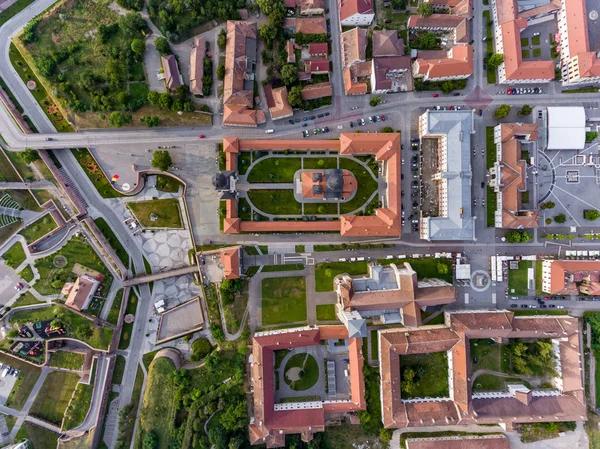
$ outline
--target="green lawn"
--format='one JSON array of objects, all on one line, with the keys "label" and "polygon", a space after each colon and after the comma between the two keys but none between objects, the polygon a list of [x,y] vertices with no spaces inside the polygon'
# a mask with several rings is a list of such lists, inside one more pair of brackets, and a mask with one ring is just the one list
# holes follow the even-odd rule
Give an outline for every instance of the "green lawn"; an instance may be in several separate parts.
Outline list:
[{"label": "green lawn", "polygon": [[335,304],[327,304],[323,305],[316,305],[316,313],[317,321],[336,321],[337,319],[335,308]]},{"label": "green lawn", "polygon": [[302,207],[300,203],[295,200],[293,190],[253,190],[248,191],[248,197],[256,209],[265,214],[282,215],[302,215]]},{"label": "green lawn", "polygon": [[79,370],[82,366],[86,357],[83,354],[66,351],[59,351],[51,352],[50,355],[48,365],[54,367],[69,369],[74,370]]},{"label": "green lawn", "polygon": [[532,261],[518,261],[519,267],[517,270],[508,269],[508,282],[509,294],[512,294],[520,296],[528,294],[527,275],[528,269],[532,267]]},{"label": "green lawn", "polygon": [[48,374],[41,389],[34,402],[30,411],[31,414],[54,424],[60,426],[69,401],[73,393],[80,378],[79,374],[56,371]]},{"label": "green lawn", "polygon": [[496,193],[493,188],[488,185],[486,188],[486,197],[487,201],[486,206],[486,211],[487,227],[495,227],[495,213],[497,209],[497,197]]},{"label": "green lawn", "polygon": [[67,430],[72,429],[78,426],[83,422],[90,407],[94,386],[93,379],[89,386],[81,383],[78,383],[73,397],[65,413],[63,430]]},{"label": "green lawn", "polygon": [[[407,258],[405,259],[377,259],[378,264],[387,265],[393,263],[400,265],[406,262],[410,264],[413,270],[417,272],[418,281],[428,278],[435,278],[443,280],[452,284],[453,277],[452,268],[452,259],[442,258],[420,258],[416,259],[412,258]],[[439,272],[441,268],[443,272]]]},{"label": "green lawn", "polygon": [[[35,265],[40,275],[40,279],[36,283],[36,290],[43,295],[58,294],[66,281],[76,279],[72,273],[73,266],[77,263],[101,273],[105,276],[105,282],[109,283],[112,278],[109,271],[104,265],[91,246],[81,237],[72,237],[67,244],[58,251],[48,256],[35,261]],[[55,258],[63,255],[66,259],[66,266],[58,269],[55,265]]]},{"label": "green lawn", "polygon": [[270,272],[291,271],[297,271],[302,270],[306,267],[302,264],[286,264],[282,265],[267,265],[263,266],[262,272]]},{"label": "green lawn", "polygon": [[339,274],[346,273],[352,275],[359,275],[367,273],[367,261],[361,262],[337,262],[321,263],[317,264],[315,269],[316,291],[319,292],[324,292],[333,291],[333,278]]},{"label": "green lawn", "polygon": [[541,316],[548,315],[568,315],[570,311],[566,310],[525,310],[519,309],[521,310],[513,310],[514,316],[532,316],[543,315]]},{"label": "green lawn", "polygon": [[[402,397],[407,399],[412,398],[439,397],[448,397],[449,393],[448,378],[448,360],[445,352],[432,352],[434,353],[406,355],[400,356],[400,361],[402,385]],[[412,383],[413,387],[410,392],[406,391],[407,384],[405,380],[408,368],[416,373],[415,379]]]},{"label": "green lawn", "polygon": [[525,59],[526,59],[531,57],[530,52],[528,49],[524,49],[523,51],[522,49],[522,58]]},{"label": "green lawn", "polygon": [[24,422],[17,433],[14,441],[19,441],[23,439],[27,439],[31,449],[53,449],[57,447],[59,435],[43,428],[26,422]]},{"label": "green lawn", "polygon": [[[494,371],[501,371],[501,360],[502,362],[501,351],[502,345],[496,344],[490,339],[472,339],[470,342],[470,355],[473,362],[472,367],[473,371],[484,369]],[[473,363],[475,359],[477,359],[477,364]]]},{"label": "green lawn", "polygon": [[532,45],[540,45],[541,43],[541,39],[540,35],[537,35],[532,37]]},{"label": "green lawn", "polygon": [[31,282],[34,278],[34,274],[31,265],[27,264],[24,269],[19,272],[18,275],[24,280],[28,283],[32,283]]},{"label": "green lawn", "polygon": [[109,225],[104,218],[100,217],[94,220],[96,225],[104,236],[119,258],[126,268],[129,266],[129,255]]},{"label": "green lawn", "polygon": [[47,320],[60,319],[65,325],[67,332],[65,336],[69,336],[80,340],[95,348],[102,349],[107,349],[112,339],[113,329],[108,327],[98,327],[91,321],[71,311],[64,307],[56,306],[49,306],[41,308],[16,311],[10,318],[10,325],[16,324],[21,325],[26,323]]},{"label": "green lawn", "polygon": [[338,215],[338,202],[324,202],[322,203],[304,203],[304,215]]},{"label": "green lawn", "polygon": [[501,391],[506,391],[506,384],[511,383],[523,383],[527,384],[527,382],[519,378],[510,378],[502,377],[490,374],[483,374],[477,377],[473,385],[473,392]]},{"label": "green lawn", "polygon": [[125,357],[121,355],[116,356],[115,364],[112,381],[113,384],[121,384],[123,380],[124,371],[125,369],[126,361]]},{"label": "green lawn", "polygon": [[22,176],[24,180],[29,181],[35,181],[36,177],[29,164],[24,161],[21,156],[19,152],[10,151],[6,153],[18,172]]},{"label": "green lawn", "polygon": [[157,175],[156,186],[157,190],[170,193],[177,193],[182,185],[179,181],[172,177],[167,175]]},{"label": "green lawn", "polygon": [[[17,173],[9,163],[9,159],[3,149],[0,153],[0,180],[3,182],[21,182],[21,180]],[[1,198],[5,192],[0,192],[0,196]],[[0,86],[2,82],[3,84],[3,81],[0,77]],[[0,22],[2,17],[2,14],[0,14]]]},{"label": "green lawn", "polygon": [[332,169],[336,169],[338,165],[338,158],[330,157],[305,157],[303,161],[303,169],[312,169],[319,170]]},{"label": "green lawn", "polygon": [[12,304],[12,308],[35,304],[41,304],[44,302],[39,301],[28,291],[19,296],[16,301]]},{"label": "green lawn", "polygon": [[[238,170],[240,175],[245,175],[249,166],[250,166],[252,158],[252,152],[248,151],[243,151],[239,153],[238,160]],[[225,168],[225,165],[224,164],[222,170],[226,169]]]},{"label": "green lawn", "polygon": [[247,173],[247,180],[251,183],[292,183],[294,174],[297,171],[301,169],[301,158],[297,157],[276,157],[271,157],[263,158],[257,162],[255,166]]},{"label": "green lawn", "polygon": [[9,365],[19,370],[19,374],[15,384],[8,397],[5,405],[18,410],[22,409],[41,373],[41,368],[30,364],[0,352],[0,363]]},{"label": "green lawn", "polygon": [[26,255],[23,247],[20,242],[16,242],[1,256],[7,266],[11,267],[12,269],[16,269],[21,263],[25,261]]},{"label": "green lawn", "polygon": [[496,145],[494,142],[494,127],[488,126],[486,129],[486,168],[488,169],[493,167],[497,159]]},{"label": "green lawn", "polygon": [[535,271],[536,295],[542,295],[546,294],[542,291],[542,278],[543,278],[542,274],[543,268],[542,270],[543,262],[544,261],[538,260],[537,259],[535,267]]},{"label": "green lawn", "polygon": [[[123,323],[122,331],[119,342],[118,348],[124,350],[128,349],[131,335],[133,328],[134,323]],[[129,299],[126,306],[125,315],[130,314],[136,315],[138,300],[137,302],[137,297],[131,289]]]},{"label": "green lawn", "polygon": [[58,227],[56,223],[50,214],[46,214],[22,230],[20,233],[26,240],[30,244],[36,241],[56,228]]},{"label": "green lawn", "polygon": [[78,161],[83,170],[94,185],[100,195],[104,198],[116,198],[124,196],[114,189],[95,160],[91,155],[88,149],[81,148],[71,150],[73,154]]},{"label": "green lawn", "polygon": [[304,253],[305,251],[305,245],[295,245],[295,252],[298,253]]},{"label": "green lawn", "polygon": [[107,317],[107,321],[113,325],[117,325],[121,306],[123,298],[123,289],[119,289],[116,294],[108,314]]},{"label": "green lawn", "polygon": [[270,278],[262,280],[262,326],[306,321],[307,316],[306,309],[306,281],[304,277],[287,277],[283,278]]},{"label": "green lawn", "polygon": [[[299,353],[292,356],[287,362],[285,368],[284,380],[294,391],[304,391],[314,386],[318,380],[319,374],[319,367],[317,362],[312,355],[304,353]],[[294,381],[288,380],[288,371],[293,368],[301,368],[299,380]]]},{"label": "green lawn", "polygon": [[522,39],[521,37],[521,45],[522,47],[526,47],[529,46],[529,39],[527,37],[523,37]]},{"label": "green lawn", "polygon": [[[537,48],[533,49],[533,57],[541,57],[541,50],[540,48]],[[535,36],[538,37],[539,39],[539,36]]]},{"label": "green lawn", "polygon": [[354,160],[342,156],[339,161],[339,168],[351,171],[357,180],[358,187],[354,197],[350,201],[340,204],[340,214],[348,214],[358,209],[364,205],[378,188],[378,182],[374,179],[373,179],[371,170],[364,167]]},{"label": "green lawn", "polygon": [[[180,208],[178,199],[171,198],[169,199],[161,199],[145,201],[130,202],[126,203],[129,208],[139,221],[141,225],[147,228],[169,228],[182,229],[183,227]],[[155,214],[159,217],[154,221],[151,220],[151,214]]]},{"label": "green lawn", "polygon": [[378,331],[376,330],[371,330],[370,336],[371,340],[370,342],[371,344],[371,359],[374,360],[378,360],[379,356],[378,349],[379,349],[378,344],[379,343],[378,336]]}]

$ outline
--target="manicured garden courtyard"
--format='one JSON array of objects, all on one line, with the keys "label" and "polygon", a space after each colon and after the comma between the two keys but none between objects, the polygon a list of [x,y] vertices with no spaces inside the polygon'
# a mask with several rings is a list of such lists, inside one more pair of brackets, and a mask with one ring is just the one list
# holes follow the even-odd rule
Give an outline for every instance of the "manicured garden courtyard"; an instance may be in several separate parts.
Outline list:
[{"label": "manicured garden courtyard", "polygon": [[302,160],[298,157],[263,157],[253,166],[247,174],[247,180],[251,183],[292,183],[295,172],[301,169]]},{"label": "manicured garden courtyard", "polygon": [[262,280],[262,326],[290,323],[305,322],[307,318],[306,305],[306,281],[304,277],[286,277],[282,278],[268,278]]},{"label": "manicured garden courtyard", "polygon": [[46,214],[22,230],[20,233],[26,240],[29,245],[42,237],[57,227],[56,223],[50,214]]},{"label": "manicured garden courtyard", "polygon": [[528,295],[528,281],[527,283],[528,275],[528,269],[532,267],[532,261],[518,261],[518,269],[515,270],[511,269],[508,270],[508,286],[509,294],[519,295]]},{"label": "manicured garden courtyard", "polygon": [[287,362],[284,369],[284,380],[293,390],[300,391],[305,391],[314,386],[318,380],[319,376],[319,367],[317,362],[312,355],[305,353],[299,353],[292,356]]},{"label": "manicured garden courtyard", "polygon": [[448,360],[446,352],[431,352],[433,353],[404,355],[400,356],[401,381],[402,397],[406,399],[433,397],[431,398],[449,397],[448,368]]},{"label": "manicured garden courtyard", "polygon": [[178,199],[170,198],[168,199],[161,199],[145,201],[127,202],[127,206],[138,220],[143,227],[148,228],[170,228],[179,229],[183,228],[180,208]]}]

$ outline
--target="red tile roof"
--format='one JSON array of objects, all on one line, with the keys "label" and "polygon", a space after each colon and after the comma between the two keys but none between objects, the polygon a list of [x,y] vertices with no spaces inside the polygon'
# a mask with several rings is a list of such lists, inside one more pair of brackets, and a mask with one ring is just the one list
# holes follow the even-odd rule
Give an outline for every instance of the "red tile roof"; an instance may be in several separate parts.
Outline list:
[{"label": "red tile roof", "polygon": [[329,72],[330,65],[328,59],[320,58],[322,59],[311,59],[305,61],[305,71],[309,73],[320,73]]},{"label": "red tile roof", "polygon": [[332,87],[330,82],[324,82],[303,87],[301,92],[303,100],[309,100],[326,97],[331,97],[333,94]]},{"label": "red tile roof", "polygon": [[425,77],[425,79],[432,80],[440,78],[461,76],[465,77],[473,74],[473,50],[471,45],[456,45],[449,50],[446,57],[443,57],[439,51],[419,51],[417,59],[415,63],[417,68],[417,74]]},{"label": "red tile roof", "polygon": [[339,8],[340,20],[342,21],[356,14],[373,14],[372,0],[339,0]]},{"label": "red tile roof", "polygon": [[296,33],[309,34],[327,34],[327,25],[325,17],[313,17],[311,18],[297,18],[295,23]]},{"label": "red tile roof", "polygon": [[241,274],[240,269],[240,250],[241,246],[237,246],[235,247],[225,248],[220,250],[220,262],[223,266],[224,279],[235,279],[239,278]]},{"label": "red tile roof", "polygon": [[312,55],[327,55],[328,53],[328,44],[326,43],[310,43],[309,46],[309,54]]}]

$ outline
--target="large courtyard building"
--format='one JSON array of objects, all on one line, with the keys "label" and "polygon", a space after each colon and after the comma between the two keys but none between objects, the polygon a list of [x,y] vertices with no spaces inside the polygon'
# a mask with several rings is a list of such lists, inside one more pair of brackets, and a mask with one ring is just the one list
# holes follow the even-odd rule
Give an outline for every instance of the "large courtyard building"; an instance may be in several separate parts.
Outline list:
[{"label": "large courtyard building", "polygon": [[539,58],[532,60],[524,60],[521,43],[521,33],[530,24],[537,23],[545,17],[556,13],[560,7],[560,0],[552,0],[543,4],[535,5],[530,8],[516,0],[492,0],[491,5],[492,16],[494,25],[494,33],[495,53],[504,55],[504,61],[498,68],[499,84],[532,83],[543,83],[552,81],[555,77],[553,60],[543,60]]},{"label": "large courtyard building", "polygon": [[[312,440],[314,434],[325,430],[326,418],[366,409],[363,372],[364,358],[362,351],[362,338],[348,338],[348,332],[344,326],[317,326],[260,332],[254,333],[250,365],[251,389],[252,395],[249,431],[251,444],[265,444],[267,448],[285,447],[285,434],[301,434],[301,439],[306,442]],[[283,376],[294,376],[294,367],[288,369],[287,363],[295,354],[305,354],[318,360],[312,369],[323,371],[318,377],[317,385],[303,391],[286,390],[286,402],[279,401],[281,393],[288,385]],[[276,366],[277,351],[292,352],[283,358],[280,366]],[[323,389],[325,376],[327,376],[327,391]],[[307,395],[319,397],[312,397],[310,401],[305,400]],[[275,376],[280,376],[280,382],[276,382]],[[292,402],[295,394],[298,402]]]},{"label": "large courtyard building", "polygon": [[437,187],[438,216],[421,216],[421,238],[431,241],[445,240],[450,241],[475,241],[475,219],[472,215],[471,193],[473,176],[471,165],[471,136],[474,132],[474,111],[427,110],[419,119],[419,136],[423,139],[435,139],[437,146],[437,169],[432,178]]},{"label": "large courtyard building", "polygon": [[[562,74],[563,84],[590,83],[600,81],[600,59],[598,55],[600,48],[600,42],[591,39],[588,24],[588,13],[585,0],[560,0],[560,9],[557,15],[560,38],[560,54],[562,65]],[[596,18],[599,11],[595,11]]]},{"label": "large courtyard building", "polygon": [[523,157],[522,150],[531,148],[533,143],[537,141],[537,133],[538,129],[536,124],[513,123],[497,125],[494,129],[494,142],[496,146],[496,162],[490,170],[489,186],[494,189],[497,201],[497,207],[494,217],[494,227],[499,228],[513,229],[534,228],[538,227],[538,209],[524,209],[522,200],[523,194],[527,189],[527,162]]},{"label": "large courtyard building", "polygon": [[431,279],[417,280],[417,274],[408,262],[399,266],[392,264],[384,266],[371,262],[368,266],[368,275],[352,276],[345,274],[339,275],[333,280],[337,297],[336,312],[338,317],[346,326],[351,337],[366,337],[366,319],[379,321],[384,324],[394,324],[401,323],[408,327],[417,327],[421,325],[421,310],[428,307],[456,302],[457,290],[449,283],[439,279]]},{"label": "large courtyard building", "polygon": [[[445,312],[445,325],[429,326],[415,329],[407,328],[379,329],[379,352],[383,422],[386,428],[422,427],[478,424],[482,425],[497,424],[509,431],[518,423],[574,421],[586,420],[587,413],[583,375],[583,362],[581,337],[577,318],[552,316],[518,317],[507,311],[473,311],[469,312]],[[521,383],[509,383],[500,390],[473,392],[473,369],[471,351],[471,339],[490,339],[496,344],[506,344],[512,339],[544,340],[550,344],[555,368],[547,389],[529,388]],[[443,397],[414,398],[403,398],[401,375],[404,357],[443,352],[447,365],[447,395]]]},{"label": "large courtyard building", "polygon": [[542,291],[549,294],[556,295],[573,295],[584,294],[592,296],[596,296],[600,295],[600,262],[595,260],[544,260],[542,263]]}]

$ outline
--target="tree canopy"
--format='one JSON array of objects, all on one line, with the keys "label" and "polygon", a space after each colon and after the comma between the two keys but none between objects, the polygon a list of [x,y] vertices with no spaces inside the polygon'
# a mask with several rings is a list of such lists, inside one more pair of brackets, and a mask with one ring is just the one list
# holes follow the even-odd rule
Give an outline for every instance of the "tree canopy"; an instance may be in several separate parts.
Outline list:
[{"label": "tree canopy", "polygon": [[489,67],[495,68],[501,65],[504,61],[504,55],[499,53],[496,53],[489,57],[487,63]]},{"label": "tree canopy", "polygon": [[418,14],[425,18],[426,18],[432,15],[434,11],[433,12],[433,7],[431,3],[427,2],[424,2],[419,5],[418,10],[417,9]]},{"label": "tree canopy", "polygon": [[502,119],[506,117],[510,114],[511,108],[508,104],[503,104],[497,108],[494,114],[494,116],[498,119]]},{"label": "tree canopy", "polygon": [[152,167],[156,168],[162,171],[167,171],[172,164],[172,159],[169,152],[165,150],[158,150],[154,151],[151,163]]}]

